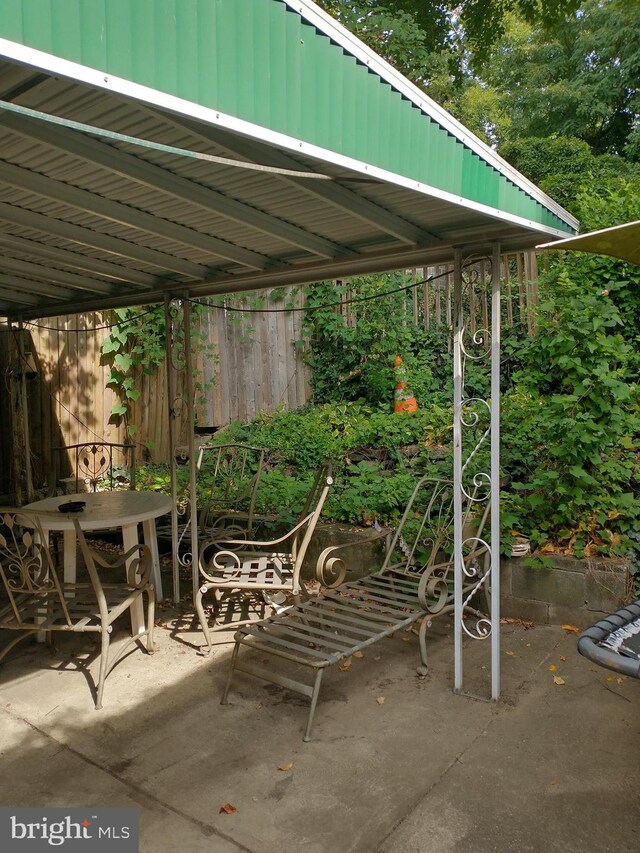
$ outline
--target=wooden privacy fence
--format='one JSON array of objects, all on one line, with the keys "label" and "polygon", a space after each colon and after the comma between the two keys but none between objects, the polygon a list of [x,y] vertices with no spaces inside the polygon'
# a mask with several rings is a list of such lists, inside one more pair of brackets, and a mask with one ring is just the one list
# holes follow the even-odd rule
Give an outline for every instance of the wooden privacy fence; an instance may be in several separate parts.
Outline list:
[{"label": "wooden privacy fence", "polygon": [[[427,329],[442,325],[451,328],[453,313],[453,263],[413,268],[404,271],[405,286],[409,288],[412,297],[407,312],[407,321]],[[510,327],[518,323],[532,335],[535,331],[535,309],[538,304],[538,258],[535,252],[504,254],[501,259],[502,301],[502,322]],[[465,268],[464,279],[465,309],[469,331],[472,335],[479,328],[488,328],[491,285],[491,266],[488,261],[481,260]],[[356,311],[349,301],[358,295],[355,290],[351,291],[346,287],[341,298],[341,305],[335,309],[343,315],[348,325],[356,326]],[[543,255],[544,268],[548,269],[548,255]]]},{"label": "wooden privacy fence", "polygon": [[[293,303],[298,310],[304,303],[304,290],[291,287],[265,312],[255,302],[246,314],[233,309],[241,306],[240,298],[231,298],[224,304],[210,307],[198,317],[195,326],[217,355],[211,359],[204,348],[195,355],[196,382],[203,390],[197,392],[198,424],[218,427],[234,420],[249,420],[261,411],[272,411],[279,406],[294,410],[310,398],[309,370],[302,359],[303,313],[284,308]],[[118,401],[114,391],[107,386],[110,369],[101,353],[101,345],[108,332],[109,314],[91,313],[55,318],[27,325],[26,351],[32,351],[37,373],[27,381],[34,486],[45,484],[55,465],[51,448],[91,441],[125,442],[125,429],[110,422],[111,408]],[[130,420],[137,428],[138,460],[166,461],[168,457],[168,405],[164,364],[151,374],[138,376],[139,399],[132,407]],[[428,327],[443,324],[451,325],[453,292],[452,263],[405,271],[405,283],[425,282],[412,289],[406,320]],[[537,261],[534,252],[502,257],[503,319],[509,326],[519,321],[530,333],[534,332],[532,309],[537,303]],[[480,260],[466,279],[470,332],[488,325],[489,264]],[[8,474],[14,449],[7,417],[3,417],[0,460],[0,493],[7,493]],[[0,369],[9,378],[18,355],[10,330],[0,328]],[[355,314],[346,297],[338,309],[349,323],[355,323]],[[0,397],[3,413],[11,411],[7,381]],[[181,442],[187,444],[188,425],[183,420]],[[56,471],[57,476],[66,476],[70,471]]]},{"label": "wooden privacy fence", "polygon": [[[110,369],[100,351],[113,317],[107,313],[88,313],[47,319],[26,325],[26,351],[33,353],[36,369],[34,377],[27,380],[28,414],[34,487],[44,486],[54,470],[58,477],[70,474],[51,448],[92,441],[125,442],[125,428],[111,423],[111,410],[118,397],[107,385]],[[197,392],[198,424],[219,426],[234,420],[249,420],[261,410],[271,411],[280,405],[293,410],[310,398],[309,373],[300,349],[303,316],[301,312],[256,313],[244,314],[233,312],[221,306],[200,315],[195,326],[213,346],[216,356],[213,360],[198,350],[195,357],[196,380],[205,390]],[[137,425],[138,460],[166,461],[169,457],[166,370],[164,363],[150,375],[139,374],[136,385],[141,395],[131,409],[130,423]],[[0,494],[9,495],[14,444],[11,426],[10,386],[13,366],[19,362],[16,331],[0,327],[0,368],[6,380],[0,399],[3,413],[0,458]],[[181,443],[187,444],[187,424],[183,421]]]}]

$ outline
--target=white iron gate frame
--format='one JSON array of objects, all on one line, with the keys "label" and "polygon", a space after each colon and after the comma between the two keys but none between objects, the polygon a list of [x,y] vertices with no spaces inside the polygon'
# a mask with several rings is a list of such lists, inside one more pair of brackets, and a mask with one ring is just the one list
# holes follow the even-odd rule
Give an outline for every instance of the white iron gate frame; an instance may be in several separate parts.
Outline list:
[{"label": "white iron gate frame", "polygon": [[[500,695],[500,502],[500,330],[501,326],[500,277],[500,246],[495,242],[491,257],[491,329],[476,330],[469,343],[465,343],[465,323],[463,297],[463,249],[456,249],[454,260],[454,334],[453,361],[454,401],[454,588],[454,692],[463,692],[463,636],[478,640],[491,638],[491,698],[497,702]],[[481,503],[489,501],[491,520],[490,544],[463,530],[462,513],[463,496]],[[491,367],[490,401],[465,395],[465,367],[467,360],[479,360],[489,356]],[[463,598],[463,584],[466,572],[463,556],[466,548],[486,544],[490,559],[478,571],[473,593]],[[471,598],[482,592],[489,593],[485,596],[491,612],[487,618],[479,619],[470,627],[463,616]],[[477,469],[478,452],[490,440],[490,472]],[[480,428],[480,437],[476,432],[481,420],[478,409],[488,416],[488,426]],[[471,483],[477,493],[473,499],[465,483]],[[471,442],[464,443],[466,429],[471,437]]]}]

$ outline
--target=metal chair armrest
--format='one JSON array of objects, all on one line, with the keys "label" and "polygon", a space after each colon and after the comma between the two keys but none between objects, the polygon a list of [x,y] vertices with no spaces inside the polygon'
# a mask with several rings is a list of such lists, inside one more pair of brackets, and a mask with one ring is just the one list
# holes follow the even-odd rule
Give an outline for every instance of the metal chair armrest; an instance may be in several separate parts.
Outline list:
[{"label": "metal chair armrest", "polygon": [[355,546],[359,547],[366,544],[388,537],[391,531],[386,529],[360,540],[328,547],[323,550],[316,561],[315,572],[315,579],[325,588],[336,588],[344,581],[346,574],[346,566],[344,558],[334,555],[339,551]]}]

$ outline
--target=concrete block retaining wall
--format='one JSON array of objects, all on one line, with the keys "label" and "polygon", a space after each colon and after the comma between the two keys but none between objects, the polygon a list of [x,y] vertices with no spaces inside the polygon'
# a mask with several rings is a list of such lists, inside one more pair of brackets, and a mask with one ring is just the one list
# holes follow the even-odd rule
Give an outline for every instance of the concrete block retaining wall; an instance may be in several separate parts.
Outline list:
[{"label": "concrete block retaining wall", "polygon": [[628,566],[623,560],[596,559],[592,558],[580,560],[570,557],[550,555],[553,563],[553,568],[531,568],[526,566],[521,558],[503,559],[501,566],[501,608],[503,615],[532,620],[537,623],[554,625],[568,623],[584,628],[623,605],[627,588]]},{"label": "concrete block retaining wall", "polygon": [[[580,560],[570,557],[548,555],[553,563],[553,568],[532,568],[525,566],[522,558],[503,559],[501,565],[501,612],[503,616],[529,620],[541,624],[558,625],[569,623],[583,629],[624,604],[627,586],[628,566],[623,560],[589,559]],[[305,563],[303,574],[307,577],[312,577],[317,558],[322,551],[331,545],[349,542],[353,545],[337,553],[346,561],[348,581],[369,573],[372,567],[380,567],[383,559],[384,539],[367,543],[374,531],[340,525],[320,525],[312,541]]]}]

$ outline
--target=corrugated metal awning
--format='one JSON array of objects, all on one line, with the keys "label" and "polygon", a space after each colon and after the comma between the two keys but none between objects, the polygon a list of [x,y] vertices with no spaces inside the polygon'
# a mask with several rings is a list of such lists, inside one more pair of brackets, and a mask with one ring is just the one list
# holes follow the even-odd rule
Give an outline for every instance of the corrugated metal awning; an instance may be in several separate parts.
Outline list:
[{"label": "corrugated metal awning", "polygon": [[506,251],[532,247],[545,235],[562,237],[577,230],[575,220],[308,0],[203,0],[187,4],[144,4],[124,0],[77,4],[68,0],[5,0],[0,26],[0,198],[0,313],[25,318],[159,301],[166,294],[199,296],[450,260],[455,245],[469,253],[486,252],[497,238]]}]

